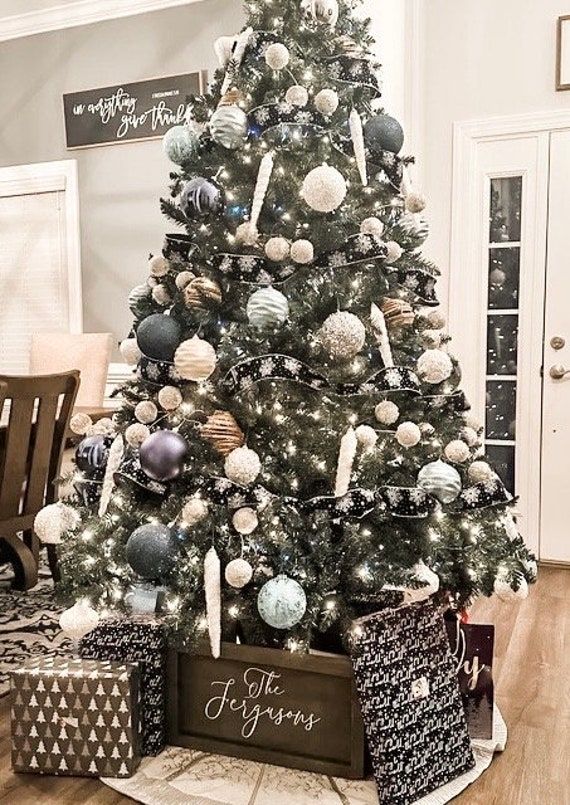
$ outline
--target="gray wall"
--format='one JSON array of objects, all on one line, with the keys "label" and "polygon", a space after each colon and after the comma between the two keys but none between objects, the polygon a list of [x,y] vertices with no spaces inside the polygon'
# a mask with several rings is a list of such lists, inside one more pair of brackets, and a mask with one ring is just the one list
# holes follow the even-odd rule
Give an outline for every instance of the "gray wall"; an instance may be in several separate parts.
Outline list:
[{"label": "gray wall", "polygon": [[220,35],[235,33],[242,26],[241,5],[237,0],[205,0],[191,5],[0,43],[0,63],[2,115],[0,122],[0,166],[73,158],[78,160],[80,198],[84,320],[84,331],[112,331],[117,339],[125,336],[132,320],[126,301],[130,288],[145,279],[147,254],[160,251],[164,233],[173,229],[159,211],[158,198],[167,192],[168,173],[172,166],[163,155],[160,140],[65,151],[61,94],[77,90],[202,69],[212,73],[216,66],[212,43]]}]

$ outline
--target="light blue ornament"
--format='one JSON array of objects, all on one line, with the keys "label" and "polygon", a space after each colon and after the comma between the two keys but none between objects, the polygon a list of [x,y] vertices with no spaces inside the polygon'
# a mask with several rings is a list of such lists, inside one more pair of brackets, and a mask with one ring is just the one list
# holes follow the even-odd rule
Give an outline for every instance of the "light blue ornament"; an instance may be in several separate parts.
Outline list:
[{"label": "light blue ornament", "polygon": [[442,503],[446,504],[451,502],[456,499],[461,490],[461,476],[455,468],[443,461],[438,460],[424,465],[419,472],[417,480],[418,486],[435,497]]},{"label": "light blue ornament", "polygon": [[282,573],[264,584],[258,595],[257,604],[259,613],[262,619],[270,626],[277,629],[289,629],[301,621],[306,611],[307,602],[305,593],[301,585],[296,581],[283,574]]},{"label": "light blue ornament", "polygon": [[227,149],[234,150],[242,146],[246,138],[248,127],[248,121],[246,113],[239,107],[234,105],[223,105],[218,108],[212,116],[209,123],[210,133],[213,140],[220,145]]},{"label": "light blue ornament", "polygon": [[199,149],[199,136],[186,125],[177,125],[168,130],[163,137],[163,146],[166,156],[175,164],[181,165],[194,157],[197,153]]},{"label": "light blue ornament", "polygon": [[274,328],[282,325],[288,317],[289,313],[289,306],[287,298],[280,292],[271,287],[265,287],[254,292],[248,301],[246,310],[249,323],[253,326],[260,329]]}]

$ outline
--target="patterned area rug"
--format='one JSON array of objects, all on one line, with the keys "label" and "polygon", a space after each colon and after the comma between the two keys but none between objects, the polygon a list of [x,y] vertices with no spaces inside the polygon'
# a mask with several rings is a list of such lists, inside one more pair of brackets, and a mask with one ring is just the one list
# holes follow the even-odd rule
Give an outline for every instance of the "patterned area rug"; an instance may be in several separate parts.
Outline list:
[{"label": "patterned area rug", "polygon": [[[36,586],[27,592],[15,592],[6,587],[0,587],[0,697],[9,692],[9,673],[11,669],[19,666],[26,657],[37,655],[53,656],[70,653],[71,643],[64,636],[58,624],[58,620],[61,609],[56,603],[54,598],[53,583],[50,577],[40,580]],[[6,567],[0,567],[0,582],[8,585],[10,574]]]},{"label": "patterned area rug", "polygon": [[[321,805],[379,805],[375,783],[371,780],[353,781],[304,772],[217,755],[211,755],[195,750],[169,747],[157,757],[144,759],[137,773],[129,779],[102,779],[105,784],[138,802],[148,805],[307,805],[312,802]],[[481,775],[490,764],[495,753],[504,749],[507,737],[507,730],[499,709],[494,710],[494,740],[476,740],[472,741],[476,762],[475,768],[429,795],[417,801],[414,805],[445,805]]]}]

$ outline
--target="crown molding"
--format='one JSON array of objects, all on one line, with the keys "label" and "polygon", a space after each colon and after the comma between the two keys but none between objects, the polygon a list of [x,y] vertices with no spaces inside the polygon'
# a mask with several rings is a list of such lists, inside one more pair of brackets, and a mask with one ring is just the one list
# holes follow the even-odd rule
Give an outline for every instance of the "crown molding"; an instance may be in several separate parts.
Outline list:
[{"label": "crown molding", "polygon": [[46,32],[90,24],[110,19],[125,17],[203,1],[201,0],[76,0],[64,5],[55,5],[50,8],[8,16],[0,17],[0,42],[34,35]]}]

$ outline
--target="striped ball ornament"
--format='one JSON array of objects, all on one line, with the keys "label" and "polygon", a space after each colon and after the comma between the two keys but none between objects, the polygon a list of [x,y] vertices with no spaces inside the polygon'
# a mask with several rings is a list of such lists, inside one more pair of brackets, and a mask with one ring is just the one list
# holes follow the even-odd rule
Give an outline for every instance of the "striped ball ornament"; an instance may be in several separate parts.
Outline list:
[{"label": "striped ball ornament", "polygon": [[223,105],[218,108],[211,117],[209,125],[211,135],[213,140],[220,145],[227,149],[232,150],[239,148],[243,143],[247,134],[248,124],[247,115],[239,106],[233,105]]},{"label": "striped ball ornament", "polygon": [[248,301],[246,310],[249,323],[254,327],[261,329],[274,328],[280,326],[287,320],[289,312],[289,306],[287,298],[280,292],[271,287],[265,287],[258,290],[252,294]]},{"label": "striped ball ornament", "polygon": [[443,461],[439,460],[424,465],[419,472],[417,480],[418,486],[435,497],[442,503],[446,504],[451,502],[456,499],[461,490],[461,477],[459,473],[455,468]]},{"label": "striped ball ornament", "polygon": [[175,368],[179,376],[183,379],[197,382],[205,380],[211,376],[215,369],[217,360],[216,353],[211,344],[195,335],[192,338],[182,342],[175,352],[174,359]]}]

